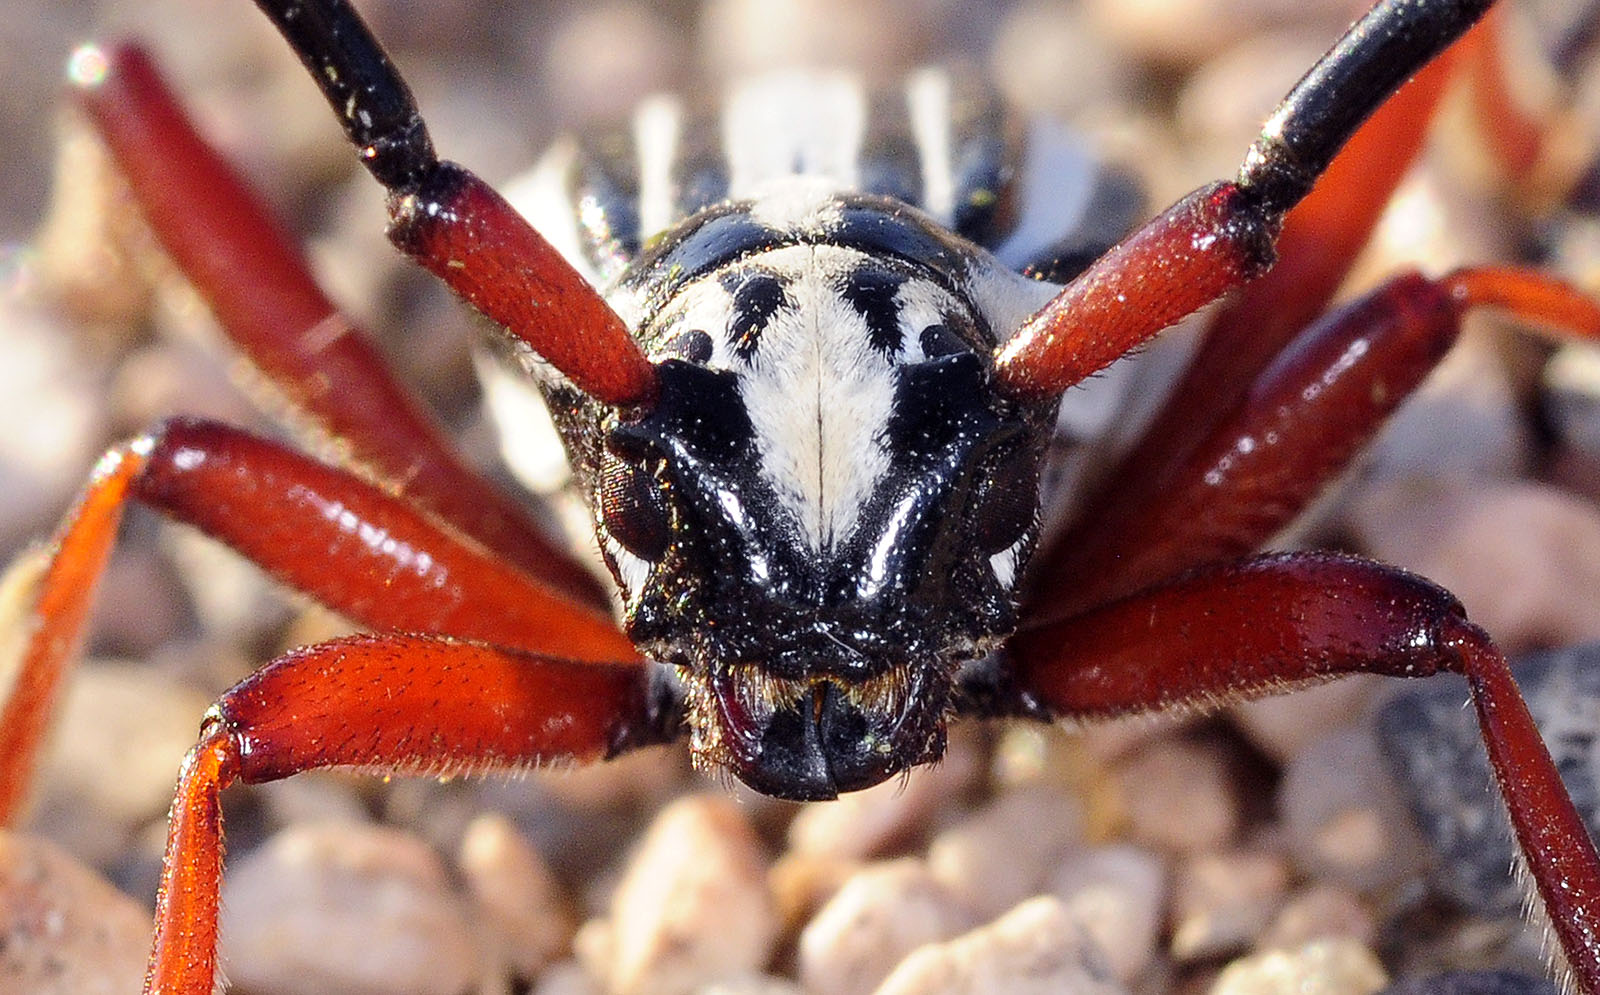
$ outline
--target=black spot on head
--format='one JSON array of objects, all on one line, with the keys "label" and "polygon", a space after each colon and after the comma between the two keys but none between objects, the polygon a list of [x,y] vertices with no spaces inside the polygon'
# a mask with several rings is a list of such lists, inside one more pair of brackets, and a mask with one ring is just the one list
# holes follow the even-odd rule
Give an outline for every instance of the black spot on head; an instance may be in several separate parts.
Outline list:
[{"label": "black spot on head", "polygon": [[893,356],[901,350],[902,335],[899,323],[900,306],[894,298],[905,281],[904,276],[878,271],[865,271],[852,274],[840,292],[862,317],[868,327],[869,339],[873,347],[888,356]]},{"label": "black spot on head", "polygon": [[885,430],[890,449],[903,456],[944,458],[953,454],[952,446],[960,437],[976,440],[995,419],[985,408],[982,363],[974,353],[963,351],[956,354],[900,367],[896,372],[897,381],[894,411]]},{"label": "black spot on head", "polygon": [[711,359],[714,347],[712,340],[704,330],[692,329],[680,333],[672,338],[665,347],[664,352],[666,356],[683,360],[690,363],[703,364]]},{"label": "black spot on head", "polygon": [[758,272],[752,275],[741,273],[729,274],[723,278],[723,285],[732,295],[732,316],[728,332],[735,353],[742,359],[748,361],[757,350],[761,333],[777,311],[790,305],[781,282],[771,274]]},{"label": "black spot on head", "polygon": [[919,344],[926,359],[934,359],[968,350],[966,345],[944,322],[925,327],[919,335]]}]

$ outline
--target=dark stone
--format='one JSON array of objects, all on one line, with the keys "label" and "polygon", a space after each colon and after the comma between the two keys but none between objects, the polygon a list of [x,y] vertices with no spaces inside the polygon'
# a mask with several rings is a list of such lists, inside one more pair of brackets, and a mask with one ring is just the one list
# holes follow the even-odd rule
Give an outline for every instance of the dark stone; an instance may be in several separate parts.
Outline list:
[{"label": "dark stone", "polygon": [[[1514,855],[1510,828],[1498,792],[1492,788],[1490,770],[1464,678],[1439,676],[1406,689],[1378,711],[1377,725],[1380,741],[1419,825],[1438,857],[1429,884],[1454,901],[1482,915],[1516,915],[1523,896],[1509,869]],[[1600,790],[1597,786],[1600,741],[1600,643],[1526,656],[1513,664],[1513,672],[1574,801],[1593,835],[1600,824]]]}]

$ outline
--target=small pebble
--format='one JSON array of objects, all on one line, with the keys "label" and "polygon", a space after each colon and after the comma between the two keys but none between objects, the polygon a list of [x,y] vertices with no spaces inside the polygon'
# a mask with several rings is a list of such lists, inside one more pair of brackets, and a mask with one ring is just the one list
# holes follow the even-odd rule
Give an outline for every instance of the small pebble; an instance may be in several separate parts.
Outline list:
[{"label": "small pebble", "polygon": [[1371,729],[1357,727],[1334,732],[1299,752],[1285,769],[1278,793],[1278,804],[1289,854],[1299,869],[1313,878],[1364,892],[1379,890],[1414,873],[1425,860],[1425,847],[1406,810],[1404,801],[1388,776],[1383,754]]},{"label": "small pebble", "polygon": [[1214,744],[1189,740],[1166,739],[1155,742],[1119,765],[1115,775],[1121,784],[1123,804],[1129,820],[1129,831],[1135,840],[1163,850],[1181,853],[1212,850],[1227,844],[1235,835],[1241,818],[1233,781],[1221,750]]},{"label": "small pebble", "polygon": [[[1491,787],[1491,775],[1474,710],[1464,706],[1470,696],[1463,679],[1442,676],[1404,689],[1378,712],[1378,730],[1387,758],[1437,859],[1430,877],[1432,884],[1467,909],[1486,915],[1517,916],[1523,892],[1507,870],[1513,853],[1510,832],[1501,801]],[[1593,834],[1600,825],[1600,775],[1595,767],[1600,740],[1600,643],[1530,655],[1515,662],[1512,671],[1579,811]]]},{"label": "small pebble", "polygon": [[812,855],[791,851],[778,856],[769,874],[769,884],[786,934],[795,933],[817,913],[838,891],[851,878],[865,866],[862,861]]},{"label": "small pebble", "polygon": [[959,896],[931,873],[922,860],[904,858],[867,867],[848,880],[800,933],[797,956],[799,981],[808,991],[833,995],[869,995],[906,955],[925,944],[943,941],[973,928],[981,921]]},{"label": "small pebble", "polygon": [[585,121],[624,120],[638,102],[650,93],[673,90],[683,79],[687,57],[684,39],[665,13],[650,5],[614,2],[590,3],[564,8],[560,21],[529,37],[529,73],[542,81],[541,89],[554,113],[566,125]]},{"label": "small pebble", "polygon": [[555,957],[567,951],[575,927],[553,875],[539,855],[504,817],[487,813],[471,822],[460,844],[458,862],[475,903],[480,923],[491,932],[497,953],[519,978],[533,978]]},{"label": "small pebble", "polygon": [[[1424,156],[1399,184],[1372,234],[1370,244],[1351,270],[1355,286],[1371,286],[1411,267],[1434,275],[1462,266],[1515,256],[1513,231],[1493,199],[1472,188],[1455,172],[1465,157]],[[1507,337],[1499,333],[1504,320],[1482,311],[1469,313],[1460,338],[1418,390],[1418,395],[1432,398],[1453,397],[1464,413],[1486,401],[1495,406],[1501,403],[1508,383],[1504,351],[1534,347],[1528,336]],[[1449,441],[1449,445],[1436,447],[1432,455],[1437,465],[1457,466],[1459,458],[1483,451],[1513,454],[1506,444],[1525,440],[1525,426],[1516,425],[1516,434],[1497,445],[1475,425],[1451,426],[1447,421],[1431,415],[1423,423],[1443,432],[1437,439]],[[1412,447],[1411,453],[1426,461],[1426,447]],[[1442,126],[1436,133],[1447,141],[1452,129]],[[1449,432],[1451,428],[1471,430],[1466,437]],[[1485,379],[1476,385],[1471,378],[1475,374]]]},{"label": "small pebble", "polygon": [[1169,950],[1178,961],[1209,959],[1246,948],[1272,917],[1284,897],[1289,882],[1289,870],[1279,855],[1260,851],[1238,850],[1220,853],[1196,855],[1179,866],[1175,876],[1172,906],[1172,933]]},{"label": "small pebble", "polygon": [[87,661],[72,674],[58,709],[54,732],[37,777],[37,800],[31,825],[88,862],[108,866],[127,846],[142,825],[161,819],[169,807],[181,760],[196,741],[200,721],[211,701],[204,695],[138,663]]},{"label": "small pebble", "polygon": [[1372,950],[1349,938],[1314,942],[1290,951],[1275,950],[1257,954],[1234,961],[1223,970],[1209,990],[1210,995],[1371,995],[1383,988],[1388,979]]},{"label": "small pebble", "polygon": [[155,544],[140,538],[117,545],[113,550],[100,579],[90,626],[93,645],[109,647],[110,651],[136,659],[145,658],[184,632],[190,617],[182,583]]},{"label": "small pebble", "polygon": [[457,995],[477,978],[480,955],[462,903],[452,892],[445,868],[431,850],[414,837],[393,829],[342,823],[292,825],[231,866],[223,884],[222,957],[239,988],[264,995]]},{"label": "small pebble", "polygon": [[10,299],[0,285],[0,326],[5,328],[5,362],[0,364],[0,424],[7,428],[0,436],[0,515],[0,548],[7,556],[41,532],[50,531],[86,480],[101,444],[99,423],[106,415],[102,374],[90,360],[64,347],[65,329],[43,311]]},{"label": "small pebble", "polygon": [[[676,749],[644,749],[628,753],[607,762],[574,768],[537,771],[533,776],[542,791],[564,806],[583,811],[618,809],[654,810],[680,792],[687,778],[688,764],[684,751]],[[521,785],[511,785],[509,790],[527,794]]]},{"label": "small pebble", "polygon": [[1569,344],[1558,349],[1544,369],[1542,380],[1542,408],[1552,431],[1562,443],[1591,455],[1600,456],[1600,349],[1590,344]]},{"label": "small pebble", "polygon": [[1168,876],[1161,857],[1131,845],[1112,845],[1085,849],[1071,855],[1052,879],[1049,889],[1101,951],[1114,978],[1130,985],[1142,976],[1155,960],[1162,924]]},{"label": "small pebble", "polygon": [[1077,995],[1112,995],[1126,991],[1113,977],[1097,946],[1083,933],[1059,899],[1043,895],[1023,903],[994,922],[944,943],[926,946],[906,958],[877,990],[876,995],[990,995],[998,992],[1019,995],[1071,992]]},{"label": "small pebble", "polygon": [[256,794],[272,824],[282,826],[298,823],[323,823],[342,822],[361,824],[373,822],[372,815],[361,797],[356,775],[340,770],[320,770],[308,772],[258,787]]},{"label": "small pebble", "polygon": [[1154,61],[1176,67],[1193,67],[1250,35],[1270,28],[1299,25],[1324,37],[1335,37],[1348,23],[1349,7],[1338,2],[1298,3],[1290,0],[1094,0],[1086,5],[1091,21],[1103,40],[1126,58]]},{"label": "small pebble", "polygon": [[710,983],[697,990],[696,995],[805,995],[805,990],[800,986],[788,980],[770,975],[752,973]]},{"label": "small pebble", "polygon": [[1215,53],[1187,80],[1174,109],[1176,131],[1183,138],[1186,153],[1184,165],[1198,183],[1203,177],[1226,176],[1237,170],[1243,152],[1259,133],[1261,125],[1289,89],[1327,47],[1328,33],[1314,30],[1306,33],[1264,35]]},{"label": "small pebble", "polygon": [[923,0],[898,7],[886,3],[845,0],[707,0],[701,11],[698,46],[711,78],[727,80],[775,69],[825,66],[859,68],[887,82],[925,57],[931,38],[942,26],[934,5]]},{"label": "small pebble", "polygon": [[585,926],[577,945],[580,958],[612,995],[686,995],[707,984],[763,968],[779,931],[775,904],[767,886],[766,857],[741,809],[721,794],[699,794],[674,801],[657,816],[633,854],[616,889],[608,922]]},{"label": "small pebble", "polygon": [[1600,637],[1600,600],[1592,596],[1600,587],[1600,509],[1595,503],[1538,482],[1451,479],[1423,485],[1402,482],[1373,488],[1358,500],[1349,517],[1365,553],[1418,572],[1449,589],[1466,607],[1469,617],[1493,634],[1499,644],[1513,653],[1530,647],[1571,644]]},{"label": "small pebble", "polygon": [[1028,0],[1007,10],[996,34],[988,60],[992,79],[1010,105],[1032,111],[1049,113],[1058,120],[1073,121],[1085,110],[1125,98],[1132,79],[1131,66],[1115,57],[1085,25],[1081,4],[1052,0]]},{"label": "small pebble", "polygon": [[541,974],[531,991],[533,995],[605,995],[599,984],[578,960],[574,959],[560,962],[551,966]]},{"label": "small pebble", "polygon": [[[238,646],[257,645],[281,632],[285,623],[294,616],[297,606],[305,603],[276,583],[260,569],[221,544],[188,528],[168,524],[162,529],[164,552],[171,558],[188,600],[208,637]],[[257,659],[250,662],[257,665],[266,661]]]},{"label": "small pebble", "polygon": [[269,430],[270,423],[253,406],[228,373],[229,358],[216,349],[189,342],[158,343],[135,350],[120,360],[108,390],[116,423],[128,434],[150,430],[163,419],[178,414],[227,422],[232,425]]},{"label": "small pebble", "polygon": [[[1572,469],[1567,477],[1558,477],[1561,483],[1573,477],[1575,490],[1600,500],[1600,349],[1586,344],[1571,344],[1557,350],[1544,369],[1538,406],[1557,443],[1557,470],[1564,464]],[[1597,224],[1597,242],[1600,242],[1600,224]]]},{"label": "small pebble", "polygon": [[1292,949],[1320,939],[1347,938],[1370,945],[1376,936],[1376,923],[1372,910],[1352,891],[1337,886],[1317,883],[1289,896],[1272,921],[1255,941],[1256,950]]},{"label": "small pebble", "polygon": [[975,911],[981,921],[994,917],[1028,896],[1039,892],[1070,850],[1083,841],[1083,815],[1077,800],[1051,787],[1039,785],[1009,789],[959,823],[938,834],[929,845],[927,860],[932,873]]},{"label": "small pebble", "polygon": [[0,990],[31,995],[129,995],[139,989],[149,948],[150,918],[143,906],[116,889],[54,845],[38,838],[0,830]]}]

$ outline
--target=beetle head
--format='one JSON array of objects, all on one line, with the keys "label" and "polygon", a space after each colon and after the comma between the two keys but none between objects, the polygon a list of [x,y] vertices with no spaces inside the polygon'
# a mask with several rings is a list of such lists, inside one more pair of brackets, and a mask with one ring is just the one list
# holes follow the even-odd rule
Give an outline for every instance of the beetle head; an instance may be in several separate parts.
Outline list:
[{"label": "beetle head", "polygon": [[684,668],[698,760],[721,765],[768,795],[812,799],[866,787],[942,753],[952,674],[959,663],[985,653],[1014,627],[1013,581],[1036,533],[1038,465],[1049,413],[1018,409],[990,387],[992,339],[979,313],[944,283],[910,262],[828,245],[792,245],[741,258],[686,285],[639,333],[659,360],[661,394],[649,414],[611,430],[596,478],[598,531],[627,603],[630,633],[646,652]]}]

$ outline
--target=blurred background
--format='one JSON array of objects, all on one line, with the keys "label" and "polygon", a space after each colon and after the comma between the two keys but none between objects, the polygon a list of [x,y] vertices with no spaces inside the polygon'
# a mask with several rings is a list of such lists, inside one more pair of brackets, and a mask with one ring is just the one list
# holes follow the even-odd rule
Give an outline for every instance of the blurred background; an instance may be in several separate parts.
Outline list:
[{"label": "blurred background", "polygon": [[[1231,709],[1224,720],[1115,727],[1080,736],[966,727],[955,734],[950,761],[886,791],[803,810],[735,790],[732,815],[717,800],[683,818],[714,827],[735,852],[658,859],[703,862],[763,895],[774,921],[748,987],[729,991],[871,991],[909,939],[943,940],[1004,911],[1000,898],[970,898],[970,915],[933,914],[962,903],[941,889],[1006,877],[984,855],[1013,858],[1037,877],[1026,887],[1105,905],[1125,940],[1110,956],[1109,984],[1137,992],[1216,990],[1227,963],[1275,946],[1335,935],[1342,991],[1377,991],[1389,977],[1453,967],[1541,968],[1537,936],[1522,929],[1504,855],[1448,834],[1444,842],[1407,822],[1433,783],[1388,779],[1380,755],[1403,747],[1373,727],[1387,685],[1346,681],[1317,693]],[[424,395],[474,459],[497,475],[496,435],[483,418],[467,352],[480,330],[463,306],[398,257],[383,238],[382,192],[358,166],[329,112],[278,35],[246,0],[8,1],[0,34],[0,562],[48,534],[106,446],[179,411],[276,432],[217,339],[209,315],[151,244],[63,102],[64,64],[79,43],[136,37],[154,52],[204,131],[252,179],[302,240],[320,277]],[[414,90],[442,153],[501,183],[529,167],[555,134],[622,118],[643,94],[676,89],[713,103],[723,80],[788,65],[849,66],[886,85],[923,62],[957,62],[988,73],[1019,113],[1059,115],[1139,176],[1152,212],[1199,184],[1237,169],[1239,158],[1275,102],[1357,13],[1352,0],[665,0],[507,4],[490,0],[358,0]],[[611,945],[636,870],[622,859],[673,797],[725,799],[730,793],[689,771],[681,750],[652,752],[584,774],[530,777],[525,784],[299,777],[271,789],[230,793],[230,972],[244,993],[654,991]],[[1592,349],[1554,349],[1505,324],[1475,320],[1462,346],[1350,477],[1284,544],[1337,545],[1422,570],[1456,592],[1512,652],[1600,639],[1600,359]],[[86,663],[61,718],[28,832],[53,841],[132,898],[89,896],[87,885],[64,906],[130,924],[116,958],[94,946],[42,948],[57,964],[140,963],[170,787],[206,703],[265,659],[346,625],[278,590],[228,553],[138,511],[131,515],[102,589]],[[1594,59],[1595,3],[1535,0],[1507,19],[1515,97],[1561,136],[1536,184],[1507,185],[1457,98],[1446,110],[1427,161],[1408,179],[1351,289],[1412,263],[1436,273],[1468,261],[1535,260],[1600,293],[1600,60]],[[1550,693],[1574,706],[1574,767],[1591,764],[1600,690]],[[850,942],[849,929],[910,916],[909,933]],[[1478,787],[1454,802],[1486,821],[1494,804]],[[519,897],[496,897],[493,880],[520,882]],[[1310,955],[1301,968],[1328,977],[1334,968]],[[60,973],[60,990],[83,990],[80,975]]]}]

